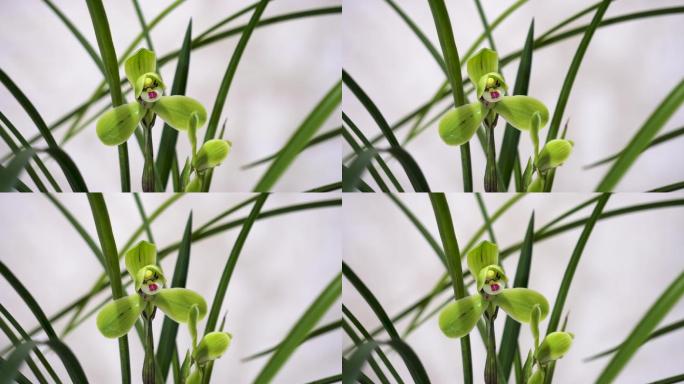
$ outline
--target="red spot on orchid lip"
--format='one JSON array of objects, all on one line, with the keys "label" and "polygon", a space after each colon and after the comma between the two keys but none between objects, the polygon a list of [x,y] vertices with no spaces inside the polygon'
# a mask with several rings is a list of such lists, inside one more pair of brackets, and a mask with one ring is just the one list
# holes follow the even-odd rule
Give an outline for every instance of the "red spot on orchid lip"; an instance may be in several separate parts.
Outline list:
[{"label": "red spot on orchid lip", "polygon": [[157,93],[153,91],[152,92],[148,92],[148,97],[151,99],[155,99],[157,97]]},{"label": "red spot on orchid lip", "polygon": [[492,91],[490,94],[490,95],[492,99],[496,99],[500,97],[500,93],[496,91]]},{"label": "red spot on orchid lip", "polygon": [[491,290],[495,292],[499,290],[500,286],[497,284],[493,284],[490,286]]},{"label": "red spot on orchid lip", "polygon": [[159,288],[158,287],[156,284],[150,284],[148,287],[150,291],[154,292],[155,291]]}]

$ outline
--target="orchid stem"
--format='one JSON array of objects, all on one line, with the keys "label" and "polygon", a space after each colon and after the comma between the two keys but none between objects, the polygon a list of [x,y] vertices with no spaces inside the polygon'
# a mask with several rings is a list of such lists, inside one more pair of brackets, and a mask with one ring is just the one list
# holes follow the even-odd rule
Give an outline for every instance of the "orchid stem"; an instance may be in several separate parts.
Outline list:
[{"label": "orchid stem", "polygon": [[498,192],[498,182],[496,162],[496,153],[494,133],[494,128],[496,124],[496,120],[490,120],[488,116],[484,123],[486,128],[487,144],[486,163],[486,167],[484,183],[485,191],[488,192]]},{"label": "orchid stem", "polygon": [[148,311],[143,311],[145,340],[145,355],[142,373],[142,380],[143,384],[156,384],[156,378],[155,376],[156,372],[153,334],[152,323],[154,316],[154,308],[148,315]]},{"label": "orchid stem", "polygon": [[154,114],[151,118],[147,116],[144,118],[142,122],[144,134],[144,165],[142,179],[142,186],[143,192],[155,192],[155,183],[154,156],[152,138],[152,127],[154,123]]},{"label": "orchid stem", "polygon": [[485,384],[498,384],[498,372],[496,350],[496,344],[494,324],[496,317],[496,310],[491,314],[485,313],[487,334],[487,356],[484,376],[485,376]]}]

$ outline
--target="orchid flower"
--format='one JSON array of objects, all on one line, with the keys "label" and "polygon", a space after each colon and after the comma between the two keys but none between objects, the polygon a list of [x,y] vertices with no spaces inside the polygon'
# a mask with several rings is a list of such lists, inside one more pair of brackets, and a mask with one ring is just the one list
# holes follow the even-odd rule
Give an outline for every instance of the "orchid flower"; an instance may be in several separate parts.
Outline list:
[{"label": "orchid flower", "polygon": [[206,366],[210,362],[215,360],[221,357],[229,347],[233,337],[230,333],[220,331],[207,333],[198,344],[197,339],[197,322],[199,314],[199,308],[195,306],[191,310],[188,326],[191,338],[192,348],[187,354],[181,366],[181,376],[185,378],[185,384],[199,384],[202,382]]},{"label": "orchid flower", "polygon": [[[523,174],[523,184],[528,192],[543,192],[546,181],[546,177],[549,171],[563,165],[572,153],[574,142],[570,140],[560,139],[555,139],[548,141],[540,151],[538,134],[541,124],[541,118],[539,113],[534,113],[531,122],[530,134],[533,144],[534,158],[529,160],[527,165]],[[537,175],[532,182],[532,176],[533,172]]]},{"label": "orchid flower", "polygon": [[[570,349],[575,335],[569,332],[559,331],[549,333],[539,344],[539,330],[538,326],[541,314],[541,310],[539,306],[534,306],[532,313],[532,318],[530,325],[534,340],[534,349],[529,352],[523,367],[523,372],[524,382],[528,384],[540,384],[544,383],[547,368],[550,363],[563,357]],[[535,368],[533,373],[532,368]]]}]

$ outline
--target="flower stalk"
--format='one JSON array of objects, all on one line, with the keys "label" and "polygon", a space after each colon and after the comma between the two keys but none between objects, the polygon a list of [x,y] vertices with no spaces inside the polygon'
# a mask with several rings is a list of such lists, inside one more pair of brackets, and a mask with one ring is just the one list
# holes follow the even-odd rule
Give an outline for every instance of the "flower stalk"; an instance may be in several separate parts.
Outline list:
[{"label": "flower stalk", "polygon": [[143,384],[156,384],[156,379],[155,374],[156,372],[154,346],[154,341],[152,323],[156,310],[156,308],[152,305],[148,305],[142,316],[144,320],[145,350],[145,354],[142,375],[142,380]]},{"label": "flower stalk", "polygon": [[494,324],[498,311],[498,307],[494,307],[490,315],[490,310],[485,311],[487,338],[487,353],[485,369],[485,384],[498,384],[498,371],[496,349],[496,341]]},{"label": "flower stalk", "polygon": [[484,122],[485,129],[486,129],[487,146],[486,161],[486,168],[484,182],[484,187],[486,192],[498,192],[498,187],[497,183],[498,179],[496,160],[496,153],[494,131],[498,118],[497,114],[490,110],[487,117]]},{"label": "flower stalk", "polygon": [[142,186],[143,192],[155,192],[155,176],[154,155],[152,137],[152,129],[156,116],[154,113],[149,110],[142,121],[144,141],[144,162],[142,180]]}]

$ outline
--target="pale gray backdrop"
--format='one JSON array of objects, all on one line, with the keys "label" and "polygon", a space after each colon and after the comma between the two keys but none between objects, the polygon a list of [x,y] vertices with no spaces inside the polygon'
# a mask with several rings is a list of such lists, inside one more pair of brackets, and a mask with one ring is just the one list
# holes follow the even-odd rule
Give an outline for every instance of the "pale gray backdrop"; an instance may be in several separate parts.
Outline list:
[{"label": "pale gray backdrop", "polygon": [[[554,190],[563,192],[594,191],[607,169],[607,165],[586,172],[581,167],[621,150],[684,75],[684,56],[681,51],[683,28],[682,15],[678,14],[628,22],[601,28],[595,34],[582,63],[564,115],[563,124],[570,118],[568,137],[576,142],[573,155],[557,173]],[[445,77],[433,58],[397,14],[382,0],[346,0],[344,4],[343,27],[344,67],[367,92],[391,124],[432,98]],[[535,19],[535,37],[572,15],[596,2],[591,0],[573,1],[552,1],[530,0],[492,32],[501,57],[522,48],[531,20]],[[463,191],[459,150],[442,143],[435,124],[406,147],[421,167],[433,190]],[[642,155],[616,189],[622,191],[643,191],[683,180],[684,168],[674,165],[681,162],[684,141],[680,138],[657,147]],[[569,65],[582,37],[577,36],[534,52],[529,94],[543,101],[552,114]],[[474,1],[446,1],[459,53],[463,54],[483,30]],[[412,18],[441,53],[429,5],[426,1],[396,0],[397,4]],[[681,5],[679,0],[621,0],[611,3],[605,18],[646,10]],[[345,89],[343,108],[369,138],[381,132],[351,92]],[[485,157],[476,139],[471,146],[475,190],[483,190]],[[490,23],[515,1],[481,1]],[[684,113],[680,109],[665,126],[661,133],[680,128],[684,122]],[[520,152],[526,161],[532,150],[529,134],[522,134]],[[517,61],[502,69],[512,89],[517,70]],[[570,28],[588,24],[592,18],[591,14],[571,24]],[[501,145],[504,125],[501,121],[496,131],[497,147]],[[394,161],[389,165],[397,176],[405,180],[400,166]],[[404,139],[408,127],[397,133],[400,140]],[[548,127],[541,132],[541,138],[546,139]],[[444,101],[429,116],[442,109]],[[345,144],[344,153],[352,150]]]},{"label": "pale gray backdrop", "polygon": [[[212,191],[251,191],[268,165],[241,172],[240,166],[269,155],[280,149],[316,104],[340,77],[341,55],[341,18],[339,13],[288,21],[256,29],[247,46],[229,92],[221,121],[228,119],[225,138],[233,142],[232,153],[214,175]],[[39,0],[18,1],[2,0],[4,21],[0,26],[0,66],[28,96],[49,125],[88,98],[102,76],[90,57],[57,17]],[[189,18],[193,19],[193,37],[229,15],[253,3],[252,1],[187,0],[166,17],[151,33],[155,49],[161,56],[180,48]],[[90,189],[98,191],[120,191],[117,149],[102,145],[97,139],[94,123],[63,147],[78,165]],[[239,37],[235,36],[193,51],[186,94],[202,102],[210,114],[223,76]],[[333,140],[308,150],[297,159],[273,189],[284,191],[301,191],[340,180],[340,142]],[[116,51],[120,55],[141,30],[132,1],[109,1],[105,4]],[[86,4],[77,0],[55,0],[56,4],[72,21],[94,47],[98,49]],[[39,132],[5,87],[0,87],[0,108],[25,136],[30,137]],[[311,9],[340,5],[340,0],[271,1],[261,18]],[[129,142],[133,190],[140,190],[142,157],[134,139]],[[150,21],[172,1],[140,1],[146,20]],[[161,68],[161,74],[170,88],[176,64],[175,60]],[[179,137],[178,153],[185,157],[190,151],[187,136],[182,133]],[[335,112],[322,128],[320,133],[340,125],[339,112]],[[249,13],[223,27],[221,31],[243,25],[249,20]],[[162,129],[159,121],[154,131],[155,152]],[[47,165],[62,180],[58,167],[52,162]],[[0,146],[0,154],[10,151],[3,142]],[[55,136],[59,141],[66,129],[62,127]],[[198,134],[203,138],[205,127]]]},{"label": "pale gray backdrop", "polygon": [[[683,247],[684,211],[679,207],[637,213],[598,221],[585,248],[567,298],[564,314],[569,312],[568,330],[576,334],[573,348],[557,365],[554,383],[593,383],[607,362],[606,358],[586,364],[583,359],[621,342],[665,289],[684,269]],[[368,286],[391,317],[432,290],[445,269],[426,241],[388,197],[381,195],[345,195],[343,229],[344,259]],[[535,212],[536,229],[567,210],[589,199],[590,195],[569,194],[527,195],[494,224],[495,234],[501,249],[523,240],[531,212]],[[420,357],[433,383],[462,382],[460,342],[442,335],[435,316],[406,339]],[[623,384],[641,384],[681,373],[682,332],[678,331],[648,343],[637,352],[615,382]],[[581,232],[579,228],[534,244],[529,286],[545,295],[553,306],[566,266]],[[463,247],[483,222],[474,195],[450,194],[448,198],[459,246]],[[369,330],[381,324],[353,286],[345,280],[343,301]],[[400,200],[410,208],[439,242],[439,236],[428,195],[400,195]],[[611,197],[605,211],[642,203],[680,198],[682,194],[670,195],[619,194]],[[471,338],[475,382],[481,383],[486,351],[476,330]],[[490,214],[513,195],[490,195],[483,198]],[[680,301],[664,319],[661,326],[680,319],[684,314],[684,303]],[[512,280],[519,256],[518,251],[502,263]],[[532,342],[529,327],[523,325],[520,344],[526,353]],[[593,208],[589,207],[571,217],[567,222],[588,216]],[[500,312],[496,332],[500,338],[506,316]],[[408,377],[400,358],[390,354],[395,366]],[[428,309],[434,308],[448,297],[443,293]],[[408,324],[406,320],[396,324],[400,334]],[[548,318],[539,326],[543,333],[546,329]],[[351,343],[345,336],[345,347]],[[376,337],[384,341],[387,335]]]},{"label": "pale gray backdrop", "polygon": [[[242,363],[241,359],[279,342],[320,292],[340,270],[340,208],[332,207],[283,215],[257,221],[250,232],[231,280],[221,313],[227,313],[225,329],[233,334],[233,342],[226,354],[215,364],[213,381],[217,383],[250,383],[268,358]],[[0,258],[24,284],[49,316],[89,291],[102,268],[88,247],[63,217],[44,196],[6,195],[0,201]],[[79,359],[91,383],[115,384],[120,382],[118,343],[99,334],[92,316],[64,339]],[[156,241],[160,248],[180,240],[191,210],[195,229],[220,212],[250,197],[246,194],[213,194],[209,196],[184,196],[159,218],[152,226]],[[311,341],[297,350],[273,383],[302,383],[339,373],[341,333],[335,332]],[[193,244],[187,286],[203,295],[210,306],[229,253],[239,232],[238,228]],[[120,248],[141,222],[132,195],[110,194],[105,196],[117,244]],[[0,280],[1,301],[27,330],[37,324],[35,318],[5,280]],[[65,195],[58,197],[98,242],[86,195]],[[299,194],[281,194],[268,197],[263,210],[325,199]],[[143,348],[134,332],[129,338],[133,382],[140,382]],[[142,199],[148,214],[169,196],[144,195]],[[179,326],[178,345],[183,352],[190,342],[187,327]],[[321,321],[322,324],[338,319],[341,315],[338,301]],[[161,262],[163,269],[172,274],[177,252]],[[244,217],[250,210],[249,206],[227,218],[224,222]],[[48,352],[48,359],[67,377],[56,355]],[[163,317],[159,315],[155,322],[155,337],[159,336]],[[10,343],[3,333],[0,342],[3,348]],[[65,324],[62,320],[54,328],[60,333]],[[106,297],[100,294],[95,303]],[[30,374],[24,365],[23,372]],[[203,329],[206,320],[198,328]]]}]

